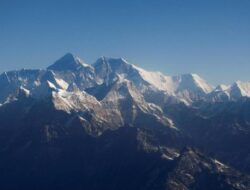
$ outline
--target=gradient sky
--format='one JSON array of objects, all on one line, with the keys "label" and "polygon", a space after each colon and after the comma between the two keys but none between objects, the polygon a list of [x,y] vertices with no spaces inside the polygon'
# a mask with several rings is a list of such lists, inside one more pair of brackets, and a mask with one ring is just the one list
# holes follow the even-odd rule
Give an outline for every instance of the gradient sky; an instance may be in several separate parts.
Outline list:
[{"label": "gradient sky", "polygon": [[197,73],[212,84],[224,83],[228,84],[236,80],[250,80],[250,0],[244,0],[80,0],[0,0],[0,72],[23,68],[45,68],[66,53],[71,52],[79,56],[88,63],[92,63],[99,57],[103,55],[109,57],[123,57],[132,63],[149,70],[160,71],[169,75],[184,73]]}]

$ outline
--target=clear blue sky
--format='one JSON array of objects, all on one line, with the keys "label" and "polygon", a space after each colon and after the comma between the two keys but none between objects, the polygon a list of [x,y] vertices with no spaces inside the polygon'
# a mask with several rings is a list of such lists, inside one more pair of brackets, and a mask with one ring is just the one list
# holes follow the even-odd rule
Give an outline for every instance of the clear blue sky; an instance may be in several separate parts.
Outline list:
[{"label": "clear blue sky", "polygon": [[230,83],[236,80],[250,80],[250,0],[244,0],[80,0],[0,0],[0,72],[10,70],[22,68],[44,68],[67,52],[72,52],[84,59],[88,63],[92,63],[99,57],[103,55],[110,57],[123,57],[133,63],[149,70],[156,70],[171,75],[190,72],[199,74],[212,84],[225,83]]}]

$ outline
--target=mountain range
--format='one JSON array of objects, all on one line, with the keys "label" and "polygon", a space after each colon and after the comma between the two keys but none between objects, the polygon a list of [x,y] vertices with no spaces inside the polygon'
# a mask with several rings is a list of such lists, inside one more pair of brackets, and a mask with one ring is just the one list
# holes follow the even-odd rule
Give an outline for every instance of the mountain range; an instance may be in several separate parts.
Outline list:
[{"label": "mountain range", "polygon": [[91,66],[70,52],[45,69],[26,69],[4,72],[0,76],[0,184],[3,189],[82,189],[95,190],[100,189],[189,190],[234,190],[250,190],[250,82],[237,81],[231,85],[219,85],[215,87],[209,84],[197,74],[186,74],[175,76],[168,76],[158,72],[150,72],[129,63],[124,58],[113,58],[101,57]]}]

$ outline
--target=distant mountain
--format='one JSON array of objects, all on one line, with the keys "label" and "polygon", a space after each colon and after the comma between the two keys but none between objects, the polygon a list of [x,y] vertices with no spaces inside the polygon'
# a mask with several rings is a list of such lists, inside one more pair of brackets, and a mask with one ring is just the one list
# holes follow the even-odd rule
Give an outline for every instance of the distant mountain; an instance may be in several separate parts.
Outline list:
[{"label": "distant mountain", "polygon": [[249,157],[250,131],[250,83],[237,81],[231,85],[220,85],[216,87],[209,85],[206,81],[196,74],[185,74],[177,76],[167,76],[159,72],[150,72],[129,63],[124,58],[113,58],[101,57],[94,63],[89,65],[76,56],[68,53],[46,69],[40,70],[25,69],[5,72],[0,75],[0,182],[2,189],[94,189],[133,189],[204,190],[208,189],[233,190],[250,190],[250,161]]},{"label": "distant mountain", "polygon": [[82,61],[79,57],[77,57],[70,53],[65,54],[63,57],[58,60],[52,65],[47,68],[48,70],[61,71],[76,71],[81,69],[85,67],[88,67],[88,65]]}]

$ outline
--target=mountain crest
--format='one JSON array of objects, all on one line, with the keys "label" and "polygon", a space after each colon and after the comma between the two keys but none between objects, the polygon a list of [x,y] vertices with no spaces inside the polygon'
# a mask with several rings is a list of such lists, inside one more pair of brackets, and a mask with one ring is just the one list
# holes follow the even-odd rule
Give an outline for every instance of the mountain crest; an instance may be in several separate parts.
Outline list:
[{"label": "mountain crest", "polygon": [[87,67],[88,65],[78,57],[70,53],[68,53],[63,56],[63,57],[58,60],[53,64],[46,69],[58,71],[74,71],[79,69],[83,67]]},{"label": "mountain crest", "polygon": [[52,85],[42,84],[49,82],[54,85],[56,89],[60,90],[75,91],[91,91],[91,94],[98,94],[98,99],[102,99],[103,95],[107,94],[113,84],[118,80],[122,82],[126,80],[132,83],[132,86],[134,86],[148,102],[158,104],[156,105],[161,106],[166,102],[170,101],[174,103],[183,102],[187,105],[190,105],[196,101],[205,100],[211,100],[215,101],[220,100],[237,100],[243,97],[250,97],[250,82],[242,82],[238,81],[232,85],[227,87],[222,85],[215,88],[208,83],[198,75],[193,73],[174,76],[165,75],[160,72],[156,72],[148,71],[129,63],[124,58],[111,58],[102,56],[92,65],[85,64],[80,58],[70,53],[68,53],[59,59],[45,70],[26,70],[12,71],[0,74],[0,85],[1,89],[0,98],[2,104],[10,94],[15,94],[19,87],[23,86],[33,94],[33,91],[37,91],[44,86],[50,86]]},{"label": "mountain crest", "polygon": [[132,64],[129,64],[125,59],[121,58],[110,58],[102,56],[102,57],[97,60],[93,65],[97,72],[100,72],[105,71],[109,73],[114,72],[118,73],[122,73],[127,72],[130,67],[132,67]]},{"label": "mountain crest", "polygon": [[180,88],[184,88],[196,90],[200,89],[202,92],[206,93],[206,94],[211,92],[213,88],[203,79],[198,75],[194,73],[190,73],[192,74],[184,74],[179,76],[180,84]]},{"label": "mountain crest", "polygon": [[250,82],[248,82],[236,81],[231,87],[231,92],[232,96],[241,96],[250,97]]}]

